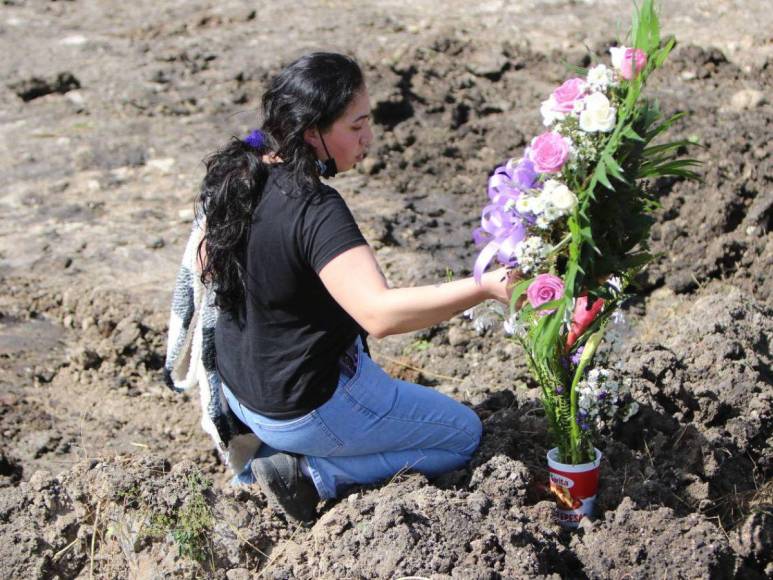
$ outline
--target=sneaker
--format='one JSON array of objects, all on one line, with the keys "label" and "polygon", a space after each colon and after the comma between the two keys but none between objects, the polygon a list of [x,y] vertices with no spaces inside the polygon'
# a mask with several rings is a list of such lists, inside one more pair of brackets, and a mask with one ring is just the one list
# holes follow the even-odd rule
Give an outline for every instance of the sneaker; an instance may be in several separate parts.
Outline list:
[{"label": "sneaker", "polygon": [[259,486],[273,508],[283,512],[292,520],[307,522],[314,519],[319,496],[313,483],[301,473],[299,457],[285,453],[276,453],[267,457],[259,457],[252,460],[251,465],[252,472]]}]

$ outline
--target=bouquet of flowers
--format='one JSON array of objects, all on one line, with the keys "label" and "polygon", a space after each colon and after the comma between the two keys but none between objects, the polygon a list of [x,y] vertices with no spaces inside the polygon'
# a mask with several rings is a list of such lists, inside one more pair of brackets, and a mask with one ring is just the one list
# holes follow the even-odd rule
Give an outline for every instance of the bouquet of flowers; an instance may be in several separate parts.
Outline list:
[{"label": "bouquet of flowers", "polygon": [[489,204],[482,211],[481,226],[473,232],[474,241],[482,248],[473,268],[477,279],[493,260],[520,270],[524,277],[514,288],[506,327],[525,349],[532,374],[540,386],[549,428],[562,463],[575,465],[595,460],[593,440],[613,419],[630,417],[637,410],[625,381],[616,378],[611,370],[592,366],[607,323],[621,305],[636,274],[653,258],[647,247],[657,201],[649,185],[657,177],[698,178],[692,169],[698,162],[680,157],[691,141],[655,142],[682,114],[663,118],[656,103],[640,97],[648,77],[665,62],[676,41],[661,41],[659,23],[652,0],[645,0],[634,13],[629,46],[611,47],[611,64],[598,64],[565,81],[542,103],[541,111],[546,131],[534,138],[519,159],[512,159],[495,171],[488,183]]}]

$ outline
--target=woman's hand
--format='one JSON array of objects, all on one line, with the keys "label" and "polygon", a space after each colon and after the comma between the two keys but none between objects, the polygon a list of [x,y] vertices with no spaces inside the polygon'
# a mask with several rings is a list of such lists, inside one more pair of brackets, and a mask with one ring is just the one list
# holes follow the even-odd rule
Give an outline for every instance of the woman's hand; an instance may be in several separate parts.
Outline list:
[{"label": "woman's hand", "polygon": [[[482,283],[486,289],[490,298],[498,301],[509,306],[514,286],[523,278],[523,274],[518,270],[510,268],[502,267],[498,269],[488,272],[483,275]],[[516,305],[516,309],[519,309],[525,297],[521,297]]]}]

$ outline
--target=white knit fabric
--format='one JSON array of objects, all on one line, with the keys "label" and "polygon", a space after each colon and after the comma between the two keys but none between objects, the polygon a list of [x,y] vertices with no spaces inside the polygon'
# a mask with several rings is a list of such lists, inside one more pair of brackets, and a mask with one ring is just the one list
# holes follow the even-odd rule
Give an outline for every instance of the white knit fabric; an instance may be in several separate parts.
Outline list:
[{"label": "white knit fabric", "polygon": [[237,474],[241,473],[249,459],[253,457],[260,445],[260,440],[245,426],[232,413],[222,392],[222,384],[215,362],[215,328],[218,312],[214,304],[214,291],[201,282],[196,260],[198,247],[203,234],[201,220],[196,219],[186,246],[173,294],[169,325],[166,359],[164,369],[168,386],[179,393],[198,385],[202,412],[201,423],[203,430],[211,436],[222,459]]}]

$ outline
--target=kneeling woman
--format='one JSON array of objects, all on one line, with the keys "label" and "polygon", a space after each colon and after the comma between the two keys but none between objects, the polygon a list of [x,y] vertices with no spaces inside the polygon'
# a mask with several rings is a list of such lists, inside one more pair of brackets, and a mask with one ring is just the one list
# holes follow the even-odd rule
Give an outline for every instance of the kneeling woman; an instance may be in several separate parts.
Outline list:
[{"label": "kneeling woman", "polygon": [[390,288],[341,195],[319,179],[350,169],[365,157],[372,140],[368,94],[361,70],[353,60],[340,54],[311,53],[290,64],[273,79],[262,100],[264,127],[244,141],[235,139],[207,159],[207,171],[198,202],[207,227],[200,249],[203,282],[213,284],[220,313],[216,329],[217,366],[231,410],[265,443],[250,468],[269,501],[295,519],[310,519],[319,498],[335,498],[346,486],[384,481],[405,468],[433,476],[464,466],[478,447],[482,428],[474,411],[431,389],[392,378],[368,357],[365,336],[382,337],[432,326],[486,299],[508,300],[507,276],[503,270],[486,274],[480,286],[470,278],[433,286]]}]

